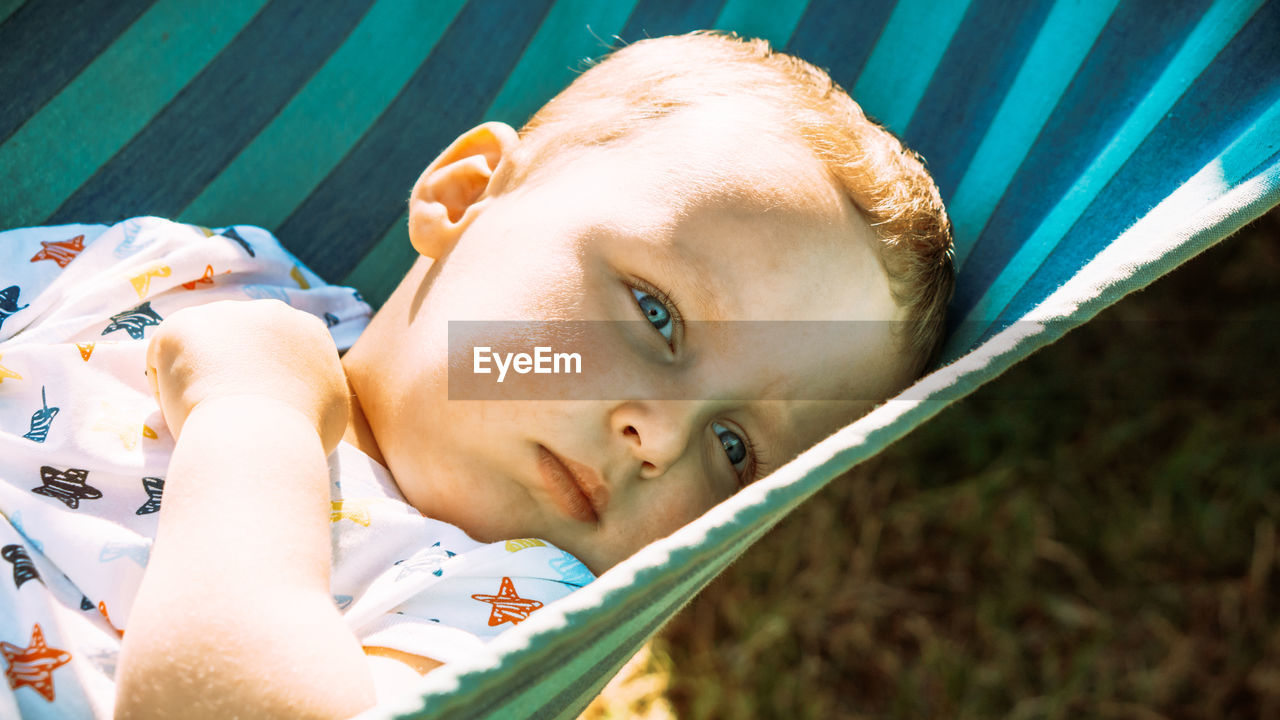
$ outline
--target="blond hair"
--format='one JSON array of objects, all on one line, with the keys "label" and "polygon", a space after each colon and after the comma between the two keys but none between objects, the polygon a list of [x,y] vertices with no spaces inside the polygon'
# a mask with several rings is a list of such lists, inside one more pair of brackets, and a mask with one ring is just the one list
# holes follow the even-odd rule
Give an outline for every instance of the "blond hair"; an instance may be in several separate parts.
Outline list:
[{"label": "blond hair", "polygon": [[906,309],[907,320],[902,337],[914,377],[935,360],[940,350],[946,309],[954,287],[951,226],[937,188],[919,156],[908,149],[891,132],[874,122],[826,72],[796,57],[773,50],[767,41],[701,30],[691,34],[642,40],[618,49],[588,69],[536,113],[521,130],[522,141],[510,182],[518,182],[536,167],[570,148],[600,146],[629,136],[655,120],[716,97],[756,97],[776,106],[796,136],[802,138],[872,225],[881,241],[879,252],[897,304]]}]

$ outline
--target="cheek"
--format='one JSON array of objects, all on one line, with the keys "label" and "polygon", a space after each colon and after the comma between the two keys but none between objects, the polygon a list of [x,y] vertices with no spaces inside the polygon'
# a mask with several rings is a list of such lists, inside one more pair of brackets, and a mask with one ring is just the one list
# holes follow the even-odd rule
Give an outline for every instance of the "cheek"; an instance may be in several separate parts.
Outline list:
[{"label": "cheek", "polygon": [[483,252],[481,248],[473,248],[467,254],[449,258],[432,287],[429,301],[435,304],[442,316],[454,320],[541,320],[574,316],[579,311],[584,290],[583,267],[570,248],[530,236],[518,239],[518,245],[505,248],[500,252]]},{"label": "cheek", "polygon": [[644,514],[642,545],[672,533],[696,519],[720,501],[706,490],[704,480],[693,480],[678,487],[657,490],[650,495],[650,500]]}]

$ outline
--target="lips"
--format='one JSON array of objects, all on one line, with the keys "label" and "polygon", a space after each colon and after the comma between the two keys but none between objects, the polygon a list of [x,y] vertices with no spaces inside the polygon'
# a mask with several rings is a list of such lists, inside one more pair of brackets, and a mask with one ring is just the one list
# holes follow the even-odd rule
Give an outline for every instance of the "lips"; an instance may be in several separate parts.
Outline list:
[{"label": "lips", "polygon": [[557,507],[572,519],[588,523],[597,523],[608,502],[608,488],[593,469],[576,462],[559,457],[543,446],[538,445],[538,462],[539,472],[546,488]]}]

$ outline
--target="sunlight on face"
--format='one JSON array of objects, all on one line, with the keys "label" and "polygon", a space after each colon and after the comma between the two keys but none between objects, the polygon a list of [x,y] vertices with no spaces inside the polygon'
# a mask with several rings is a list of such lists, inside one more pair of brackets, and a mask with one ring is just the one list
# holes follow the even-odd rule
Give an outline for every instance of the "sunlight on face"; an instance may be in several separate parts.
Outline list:
[{"label": "sunlight on face", "polygon": [[[493,198],[446,257],[428,271],[422,263],[384,310],[392,318],[372,325],[362,341],[377,347],[347,369],[388,466],[410,503],[432,517],[454,523],[481,541],[534,535],[558,544],[600,573],[656,538],[668,534],[865,411],[899,385],[903,362],[891,321],[902,320],[876,256],[870,227],[802,143],[774,137],[743,121],[740,103],[674,114],[618,146],[574,152]],[[637,389],[662,388],[671,400],[449,400],[449,349],[448,320],[614,320],[590,338],[592,356],[607,364],[613,380]],[[731,323],[718,332],[705,330],[713,320],[787,321],[866,320],[864,332],[783,342],[736,336]]]}]

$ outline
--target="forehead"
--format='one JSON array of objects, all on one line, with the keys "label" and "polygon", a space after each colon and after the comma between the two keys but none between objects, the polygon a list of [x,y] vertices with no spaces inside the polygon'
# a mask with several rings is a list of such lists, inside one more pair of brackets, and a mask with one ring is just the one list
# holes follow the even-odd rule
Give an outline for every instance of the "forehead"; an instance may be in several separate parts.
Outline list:
[{"label": "forehead", "polygon": [[896,310],[878,254],[878,239],[866,220],[809,147],[767,105],[727,99],[670,115],[613,146],[575,153],[557,176],[559,196],[573,198],[573,205],[552,204],[563,220],[591,229],[593,237],[625,237],[634,254],[647,253],[663,264],[675,283],[690,280],[687,294],[695,301],[706,299],[707,319],[746,320],[870,320],[891,318]]}]

